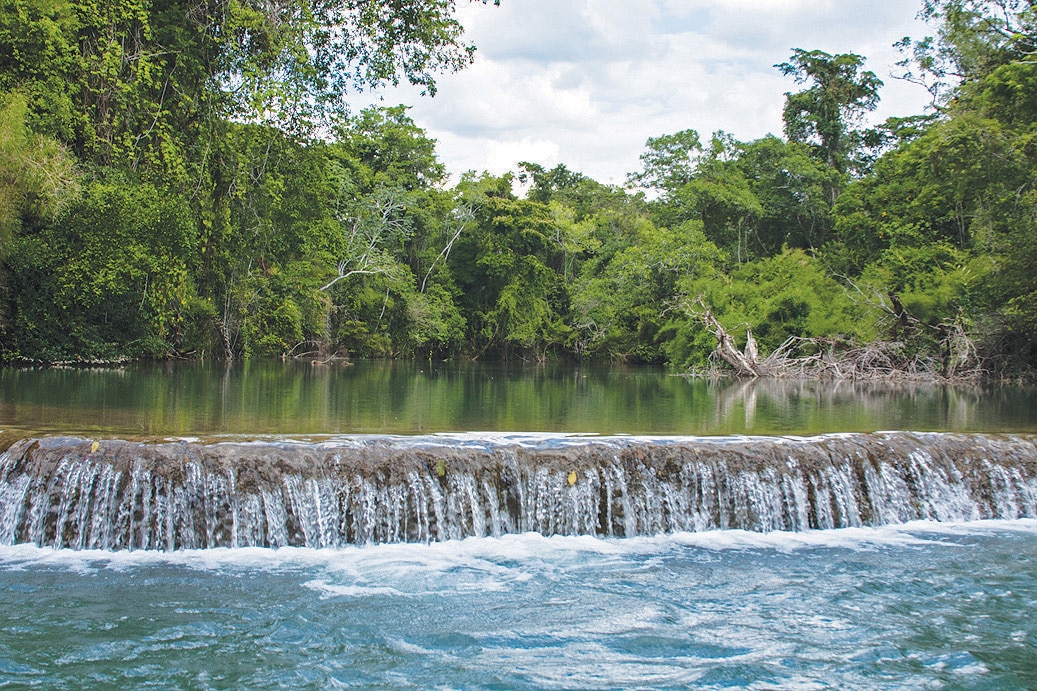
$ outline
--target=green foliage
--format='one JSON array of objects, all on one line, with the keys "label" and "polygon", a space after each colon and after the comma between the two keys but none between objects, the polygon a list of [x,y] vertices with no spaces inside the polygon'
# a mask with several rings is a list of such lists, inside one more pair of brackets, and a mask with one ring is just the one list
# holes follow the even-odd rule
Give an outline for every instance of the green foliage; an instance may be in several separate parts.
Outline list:
[{"label": "green foliage", "polygon": [[746,144],[738,157],[736,165],[746,179],[761,208],[758,224],[747,229],[744,242],[753,256],[771,256],[779,252],[786,246],[805,249],[817,248],[824,244],[831,227],[830,191],[839,184],[841,176],[838,172],[812,156],[805,145],[792,142],[784,142],[774,137],[767,137]]},{"label": "green foliage", "polygon": [[853,128],[864,113],[875,109],[879,100],[878,90],[883,84],[871,71],[862,71],[864,58],[854,54],[831,55],[819,50],[807,51],[795,49],[788,62],[776,65],[784,75],[793,77],[797,83],[812,83],[812,87],[796,93],[787,93],[783,116],[786,135],[790,141],[807,143],[816,149],[818,158],[840,172],[845,171],[858,134]]},{"label": "green foliage", "polygon": [[773,351],[790,337],[868,341],[878,336],[880,311],[874,306],[860,300],[843,285],[828,275],[820,261],[799,250],[789,249],[773,257],[742,265],[727,275],[702,275],[682,282],[681,291],[685,296],[683,318],[673,326],[673,339],[667,348],[667,355],[673,362],[689,367],[702,367],[705,363],[705,357],[715,344],[696,315],[699,308],[691,302],[700,297],[729,332],[735,334],[751,328],[763,354]]},{"label": "green foliage", "polygon": [[235,282],[228,300],[232,322],[236,327],[233,331],[234,344],[246,358],[255,356],[278,357],[317,351],[329,317],[330,303],[316,288],[320,276],[318,268],[306,262],[290,262],[283,268],[275,266],[254,270]]},{"label": "green foliage", "polygon": [[836,239],[844,246],[835,250],[857,255],[848,260],[856,270],[873,261],[884,248],[947,242],[965,250],[1002,223],[997,214],[980,213],[1010,204],[1021,175],[1025,177],[1026,165],[998,122],[969,114],[938,124],[916,140],[886,156],[876,164],[875,174],[851,187],[841,198],[837,207]]},{"label": "green foliage", "polygon": [[266,124],[297,133],[346,113],[346,96],[356,89],[406,80],[434,93],[436,71],[461,69],[471,61],[473,47],[464,44],[453,1],[379,3],[343,1],[315,3],[297,0],[275,5],[236,0],[228,3],[130,0],[72,3],[65,0],[6,0],[0,11],[0,49],[6,56],[0,90],[23,89],[31,98],[44,133],[57,136],[90,161],[183,179],[199,162],[194,147],[212,137],[222,119]]},{"label": "green foliage", "polygon": [[436,157],[434,140],[428,138],[406,113],[407,107],[401,106],[386,108],[368,107],[357,116],[342,120],[338,126],[335,150],[358,188],[367,194],[382,187],[394,187],[409,191],[423,189],[442,182],[446,171]]},{"label": "green foliage", "polygon": [[117,179],[91,183],[76,200],[51,224],[16,239],[6,266],[12,277],[10,288],[12,332],[16,335],[9,354],[56,359],[131,357],[162,357],[194,346],[183,341],[189,329],[199,330],[188,320],[199,312],[185,257],[192,255],[198,235],[184,200],[165,196],[152,186]]},{"label": "green foliage", "polygon": [[62,0],[4,0],[0,5],[0,52],[3,57],[3,68],[0,72],[0,92],[19,92],[31,106],[26,114],[29,128],[67,143],[75,141],[77,131],[83,126],[81,113],[77,111],[74,94],[76,78],[82,58],[76,42],[77,10],[72,4]]},{"label": "green foliage", "polygon": [[402,352],[409,355],[435,357],[446,357],[459,353],[465,338],[466,322],[455,302],[454,296],[441,284],[433,282],[425,293],[413,292],[407,295],[406,310],[407,327]]},{"label": "green foliage", "polygon": [[674,230],[643,225],[641,238],[615,254],[608,263],[590,270],[577,283],[573,298],[576,343],[581,353],[618,360],[661,362],[666,360],[662,346],[668,336],[663,333],[685,293],[682,286],[693,277],[714,277],[719,273],[717,267],[723,260],[723,255],[703,234],[699,222],[689,222]]},{"label": "green foliage", "polygon": [[75,162],[55,140],[33,133],[26,124],[27,102],[19,93],[0,96],[0,259],[24,220],[31,223],[49,220],[76,195],[79,181]]},{"label": "green foliage", "polygon": [[1032,128],[1037,119],[1037,61],[1007,63],[999,66],[979,80],[966,84],[962,90],[962,95],[970,110],[976,110],[983,116],[997,121],[1009,128],[1026,130]]},{"label": "green foliage", "polygon": [[564,248],[553,231],[549,206],[538,202],[516,199],[510,191],[511,177],[463,180],[464,196],[474,204],[475,220],[473,229],[459,238],[449,259],[449,267],[460,292],[459,305],[469,330],[469,347],[476,353],[491,352],[503,357],[512,356],[541,359],[564,339],[567,297],[560,270],[564,265]]},{"label": "green foliage", "polygon": [[940,349],[953,329],[969,328],[987,356],[1018,366],[1037,362],[1037,73],[1033,4],[1015,0],[925,0],[923,14],[938,23],[936,37],[902,41],[905,76],[931,87],[938,112],[861,128],[861,118],[876,105],[880,82],[857,55],[797,50],[778,68],[805,88],[786,95],[785,140],[774,135],[743,143],[719,131],[705,142],[691,129],[649,138],[631,189],[602,184],[566,167],[521,163],[517,176],[470,173],[449,189],[432,140],[400,106],[348,113],[346,95],[355,88],[407,80],[434,92],[436,72],[460,68],[472,59],[451,2],[232,2],[0,0],[0,348],[4,357],[46,360],[166,356],[283,357],[296,355],[446,358],[595,358],[702,367],[716,343],[697,313],[700,296],[731,333],[752,329],[765,353],[793,336],[853,342],[900,338],[916,351]]},{"label": "green foliage", "polygon": [[832,226],[831,207],[831,191],[840,185],[844,176],[811,154],[811,150],[806,144],[784,141],[772,136],[746,143],[736,141],[718,132],[708,150],[698,157],[685,182],[652,205],[653,218],[658,225],[674,227],[690,220],[700,221],[707,238],[723,249],[737,263],[777,254],[783,247],[818,248],[827,241]]},{"label": "green foliage", "polygon": [[682,207],[694,210],[694,217],[701,219],[705,234],[717,245],[727,248],[736,262],[740,263],[751,256],[750,246],[753,234],[758,238],[762,218],[768,213],[761,199],[753,190],[754,184],[741,168],[729,161],[712,160],[708,166],[702,166],[698,174],[678,191],[675,196]]},{"label": "green foliage", "polygon": [[646,151],[640,156],[644,168],[642,172],[630,176],[630,182],[643,187],[669,191],[676,190],[690,181],[694,173],[696,160],[703,147],[698,134],[695,130],[688,129],[673,134],[650,138],[646,141]]},{"label": "green foliage", "polygon": [[970,254],[946,243],[933,243],[914,247],[899,247],[886,250],[861,276],[861,284],[870,288],[875,296],[896,295],[904,307],[912,317],[929,326],[935,326],[963,312],[969,312],[980,294],[979,287],[992,268],[989,257],[970,257]]}]

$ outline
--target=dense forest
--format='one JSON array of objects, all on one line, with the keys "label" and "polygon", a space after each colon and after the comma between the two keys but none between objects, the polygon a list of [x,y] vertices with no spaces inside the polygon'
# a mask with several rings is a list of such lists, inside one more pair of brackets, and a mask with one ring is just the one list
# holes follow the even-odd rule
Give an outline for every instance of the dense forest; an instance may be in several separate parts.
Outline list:
[{"label": "dense forest", "polygon": [[[607,360],[667,364],[686,371],[774,354],[805,363],[853,352],[860,362],[946,376],[981,372],[1017,376],[1037,366],[1037,5],[1021,0],[926,0],[920,8],[934,35],[902,41],[902,77],[923,84],[933,95],[929,112],[865,128],[882,84],[861,56],[797,49],[777,69],[790,78],[782,134],[743,143],[722,132],[704,136],[691,129],[651,138],[626,187],[601,184],[573,170],[520,163],[511,175],[470,172],[450,185],[432,141],[401,106],[350,112],[349,99],[360,89],[407,80],[434,94],[436,74],[464,68],[473,58],[450,0],[284,0],[274,3],[245,0],[0,0],[0,357],[7,362],[111,361],[128,358],[383,357]],[[728,358],[714,356],[719,340],[728,339]]]}]

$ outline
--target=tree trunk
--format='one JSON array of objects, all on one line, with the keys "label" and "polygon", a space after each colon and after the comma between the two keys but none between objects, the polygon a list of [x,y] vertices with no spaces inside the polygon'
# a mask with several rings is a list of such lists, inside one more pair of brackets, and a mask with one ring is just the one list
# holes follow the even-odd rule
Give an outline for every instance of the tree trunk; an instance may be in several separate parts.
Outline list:
[{"label": "tree trunk", "polygon": [[745,352],[739,351],[733,339],[719,322],[712,314],[710,310],[706,309],[702,318],[707,328],[713,333],[717,340],[716,352],[734,368],[737,376],[756,378],[763,376],[758,358],[758,349],[754,338],[751,333],[751,329],[747,331],[747,341]]}]

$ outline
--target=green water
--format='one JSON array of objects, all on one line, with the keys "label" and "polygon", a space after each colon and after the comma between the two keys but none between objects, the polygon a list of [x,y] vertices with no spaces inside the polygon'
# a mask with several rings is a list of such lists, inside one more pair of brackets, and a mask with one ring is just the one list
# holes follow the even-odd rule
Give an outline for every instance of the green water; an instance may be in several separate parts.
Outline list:
[{"label": "green water", "polygon": [[378,433],[410,434],[452,431],[504,431],[663,435],[789,434],[898,429],[1003,432],[1037,432],[1037,391],[1015,387],[961,388],[930,385],[864,385],[847,383],[702,381],[672,375],[661,369],[614,366],[494,365],[478,363],[376,362],[318,365],[301,362],[262,361],[225,366],[221,363],[173,363],[106,369],[0,369],[0,429],[8,434],[59,433],[126,435],[296,435]]}]

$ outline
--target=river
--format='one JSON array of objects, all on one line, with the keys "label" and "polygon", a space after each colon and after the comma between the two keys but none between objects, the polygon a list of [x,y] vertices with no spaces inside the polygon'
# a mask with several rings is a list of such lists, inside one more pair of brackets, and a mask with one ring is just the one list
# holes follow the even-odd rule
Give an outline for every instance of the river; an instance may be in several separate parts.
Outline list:
[{"label": "river", "polygon": [[159,436],[353,434],[415,434],[439,432],[490,431],[668,435],[807,434],[886,430],[1006,432],[1037,432],[1037,390],[1013,386],[961,387],[921,384],[868,384],[789,381],[708,381],[677,376],[658,369],[620,366],[511,365],[365,361],[317,365],[301,362],[258,361],[225,367],[222,363],[175,363],[104,369],[0,369],[0,431]]},{"label": "river", "polygon": [[835,385],[803,382],[703,382],[644,368],[360,363],[348,364],[271,363],[134,366],[116,370],[0,370],[0,427],[11,446],[0,466],[0,688],[84,689],[373,688],[541,689],[776,688],[1034,688],[1037,671],[1037,402],[1029,389]]}]

